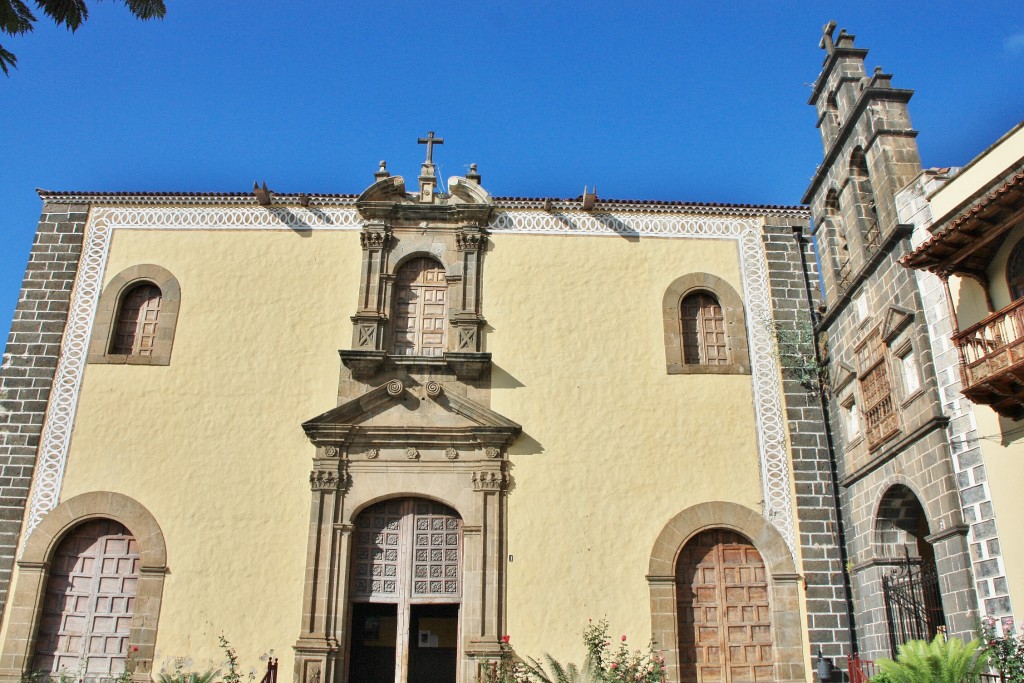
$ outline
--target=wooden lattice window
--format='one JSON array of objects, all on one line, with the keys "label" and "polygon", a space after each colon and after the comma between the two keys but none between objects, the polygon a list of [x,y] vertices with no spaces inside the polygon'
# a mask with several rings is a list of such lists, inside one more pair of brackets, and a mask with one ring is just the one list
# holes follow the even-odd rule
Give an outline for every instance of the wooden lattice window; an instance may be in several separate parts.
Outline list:
[{"label": "wooden lattice window", "polygon": [[122,298],[116,321],[110,353],[114,354],[147,356],[152,355],[156,343],[158,323],[162,296],[159,288],[151,283],[143,283],[129,289]]},{"label": "wooden lattice window", "polygon": [[1006,273],[1007,282],[1012,300],[1016,300],[1024,297],[1024,240],[1020,240],[1014,247],[1007,262]]},{"label": "wooden lattice window", "polygon": [[81,681],[109,680],[123,671],[127,654],[139,572],[139,549],[136,541],[124,526],[114,521],[101,519],[83,523],[64,538],[55,552],[45,594],[32,669],[56,675],[64,674]]},{"label": "wooden lattice window", "polygon": [[393,323],[393,351],[395,355],[411,355],[439,357],[444,353],[447,323],[447,283],[444,267],[434,259],[423,257],[409,260],[401,266],[396,274],[394,299],[395,303],[395,313]]},{"label": "wooden lattice window", "polygon": [[680,305],[680,321],[684,363],[688,365],[728,365],[725,325],[723,310],[717,298],[707,292],[697,292],[684,297]]},{"label": "wooden lattice window", "polygon": [[874,449],[898,431],[898,415],[886,358],[886,348],[881,337],[880,330],[876,329],[865,339],[857,349],[860,387],[862,396],[864,428],[869,448]]}]

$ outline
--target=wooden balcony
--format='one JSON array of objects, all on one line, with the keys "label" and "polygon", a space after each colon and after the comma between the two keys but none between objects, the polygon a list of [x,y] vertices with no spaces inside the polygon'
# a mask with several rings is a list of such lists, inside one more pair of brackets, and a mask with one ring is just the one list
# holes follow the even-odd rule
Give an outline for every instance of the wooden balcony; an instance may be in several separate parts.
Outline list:
[{"label": "wooden balcony", "polygon": [[960,357],[964,396],[975,403],[988,405],[1002,416],[1017,419],[1024,417],[1024,299],[1019,299],[1007,307],[990,315],[978,323],[956,334],[952,338]]}]

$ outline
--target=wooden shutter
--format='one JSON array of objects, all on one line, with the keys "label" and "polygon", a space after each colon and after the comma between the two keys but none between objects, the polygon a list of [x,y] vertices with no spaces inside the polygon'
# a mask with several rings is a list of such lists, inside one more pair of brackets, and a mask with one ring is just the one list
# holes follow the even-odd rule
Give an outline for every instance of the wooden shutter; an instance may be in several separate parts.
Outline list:
[{"label": "wooden shutter", "polygon": [[885,350],[885,346],[881,338],[880,330],[876,329],[861,344],[857,350],[863,408],[861,412],[863,416],[865,434],[870,450],[878,446],[898,431],[898,420]]},{"label": "wooden shutter", "polygon": [[156,339],[157,329],[161,300],[161,290],[153,284],[142,284],[131,289],[123,298],[119,312],[111,350],[111,354],[140,355],[152,355]]},{"label": "wooden shutter", "polygon": [[724,317],[723,311],[717,299],[709,293],[700,292],[686,296],[680,306],[681,333],[684,363],[689,364],[720,365],[728,364]]},{"label": "wooden shutter", "polygon": [[415,355],[440,357],[445,349],[447,321],[447,282],[444,269],[437,261],[426,257],[413,259],[403,264],[396,275],[395,292],[395,313],[393,323],[393,347],[395,355]]}]

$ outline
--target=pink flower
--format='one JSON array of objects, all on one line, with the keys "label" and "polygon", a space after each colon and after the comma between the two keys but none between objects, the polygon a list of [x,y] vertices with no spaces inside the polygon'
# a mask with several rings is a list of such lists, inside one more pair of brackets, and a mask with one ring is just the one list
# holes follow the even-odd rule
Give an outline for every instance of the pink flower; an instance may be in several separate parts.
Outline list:
[{"label": "pink flower", "polygon": [[610,666],[611,669],[617,669],[618,665],[618,664],[613,662]]},{"label": "pink flower", "polygon": [[627,636],[626,635],[622,635],[621,637],[621,641],[625,642],[627,640]]},{"label": "pink flower", "polygon": [[133,651],[131,652],[136,652],[139,650],[138,646],[132,646],[131,650]]},{"label": "pink flower", "polygon": [[501,640],[504,644],[508,644],[510,641],[510,635],[504,635]]}]

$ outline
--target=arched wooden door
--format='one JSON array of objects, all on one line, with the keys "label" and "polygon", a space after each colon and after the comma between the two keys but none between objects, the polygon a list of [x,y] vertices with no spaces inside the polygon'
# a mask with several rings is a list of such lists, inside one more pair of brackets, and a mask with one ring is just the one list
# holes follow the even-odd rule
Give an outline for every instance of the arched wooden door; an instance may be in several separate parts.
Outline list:
[{"label": "arched wooden door", "polygon": [[373,505],[359,514],[356,520],[352,553],[350,590],[352,600],[348,681],[352,683],[455,683],[459,656],[459,612],[462,590],[462,520],[456,511],[444,505],[423,499],[393,499]]},{"label": "arched wooden door", "polygon": [[685,545],[677,561],[676,576],[679,663],[681,683],[729,683],[770,681],[774,679],[767,572],[761,555],[747,539],[733,531],[711,530],[699,533]]},{"label": "arched wooden door", "polygon": [[59,544],[52,560],[43,606],[32,669],[57,675],[63,672],[77,681],[109,679],[124,670],[139,571],[139,551],[137,542],[123,525],[111,520],[93,520],[76,527]]}]

